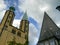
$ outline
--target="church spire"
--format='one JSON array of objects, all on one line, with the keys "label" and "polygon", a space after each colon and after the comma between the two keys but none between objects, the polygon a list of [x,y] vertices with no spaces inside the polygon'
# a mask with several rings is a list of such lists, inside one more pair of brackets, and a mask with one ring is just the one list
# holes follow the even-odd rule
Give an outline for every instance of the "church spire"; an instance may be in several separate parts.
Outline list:
[{"label": "church spire", "polygon": [[20,29],[24,32],[28,31],[29,29],[29,23],[27,13],[25,12],[20,24]]},{"label": "church spire", "polygon": [[25,12],[23,17],[22,20],[28,20],[28,17],[26,12]]}]

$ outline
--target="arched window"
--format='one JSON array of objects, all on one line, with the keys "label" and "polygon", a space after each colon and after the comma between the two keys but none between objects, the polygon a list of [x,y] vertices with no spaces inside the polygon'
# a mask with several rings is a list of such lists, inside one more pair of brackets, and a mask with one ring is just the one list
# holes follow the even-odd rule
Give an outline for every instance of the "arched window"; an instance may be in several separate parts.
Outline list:
[{"label": "arched window", "polygon": [[11,31],[13,32],[11,33],[16,34],[16,31],[14,30]]},{"label": "arched window", "polygon": [[51,40],[50,41],[50,45],[55,45],[55,41],[53,39]]},{"label": "arched window", "polygon": [[46,40],[45,45],[49,45],[49,42],[47,41]]},{"label": "arched window", "polygon": [[21,37],[21,33],[19,32],[16,34]]},{"label": "arched window", "polygon": [[40,43],[39,45],[44,45],[44,43]]}]

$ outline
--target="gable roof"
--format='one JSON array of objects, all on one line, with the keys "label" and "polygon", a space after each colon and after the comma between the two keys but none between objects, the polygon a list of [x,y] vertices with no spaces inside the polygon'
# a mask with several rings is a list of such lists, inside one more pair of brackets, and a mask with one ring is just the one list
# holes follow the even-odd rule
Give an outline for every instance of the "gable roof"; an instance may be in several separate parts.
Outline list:
[{"label": "gable roof", "polygon": [[44,13],[44,16],[42,26],[40,35],[39,40],[40,41],[47,39],[51,37],[56,36],[56,31],[60,30],[59,29],[55,23],[53,21],[48,15],[45,11]]}]

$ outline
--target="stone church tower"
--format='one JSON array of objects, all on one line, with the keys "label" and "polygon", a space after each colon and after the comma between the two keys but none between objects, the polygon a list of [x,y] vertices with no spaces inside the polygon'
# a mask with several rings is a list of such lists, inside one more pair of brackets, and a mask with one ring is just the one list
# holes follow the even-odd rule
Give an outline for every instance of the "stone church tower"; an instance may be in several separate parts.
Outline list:
[{"label": "stone church tower", "polygon": [[[6,11],[4,16],[0,24],[0,45],[8,45],[8,42],[13,40],[15,38],[16,43],[21,43],[19,44],[25,45],[26,41],[28,41],[28,37],[29,25],[28,17],[26,13],[24,15],[21,21],[19,29],[13,26],[12,25],[13,20],[15,16],[14,11],[15,10],[14,7],[10,7],[10,9]],[[27,45],[28,45],[28,44],[27,43]]]}]

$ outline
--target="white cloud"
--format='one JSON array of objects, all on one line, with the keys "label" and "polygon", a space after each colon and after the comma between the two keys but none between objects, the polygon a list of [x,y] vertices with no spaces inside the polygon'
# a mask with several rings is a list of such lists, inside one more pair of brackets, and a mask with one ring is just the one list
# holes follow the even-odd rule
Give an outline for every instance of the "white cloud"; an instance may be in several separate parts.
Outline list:
[{"label": "white cloud", "polygon": [[4,0],[1,0],[0,3],[0,10],[7,8],[6,7],[5,3],[4,5]]},{"label": "white cloud", "polygon": [[36,44],[38,40],[39,35],[37,34],[39,34],[39,30],[37,30],[33,24],[30,24],[29,29],[29,45],[36,45]]},{"label": "white cloud", "polygon": [[2,10],[6,8],[6,5],[4,4],[4,0],[1,0],[0,3],[0,23],[4,15],[5,11],[6,10]]},{"label": "white cloud", "polygon": [[[21,5],[21,6],[18,7],[24,11],[28,10],[27,11],[28,15],[29,16],[36,20],[39,24],[42,24],[43,16],[44,15],[42,11],[40,11],[44,9],[44,12],[45,10],[48,14],[57,25],[58,25],[58,21],[60,25],[60,20],[59,22],[60,17],[60,13],[56,10],[56,6],[60,5],[59,1],[60,3],[60,0],[24,0]],[[30,28],[31,32],[30,36],[31,34],[31,36],[35,35],[37,38],[36,34],[39,34],[37,33],[33,33],[32,35],[32,32],[36,32],[31,30],[36,30],[37,29],[33,29],[31,25],[31,29]],[[30,37],[31,40],[33,40],[36,38],[33,39],[33,37]],[[34,41],[30,41],[32,42]],[[30,43],[32,44],[34,43]],[[40,26],[41,26],[42,25],[40,25]],[[35,43],[36,43],[36,42],[35,41]]]},{"label": "white cloud", "polygon": [[[22,9],[23,11],[26,11],[27,10],[27,14],[28,14],[28,16],[32,17],[33,18],[39,23],[40,22],[40,19],[39,18],[40,18],[40,12],[38,11],[39,9],[38,9],[38,6],[39,6],[38,2],[37,2],[38,0],[25,0],[22,5],[20,6],[20,9]],[[33,2],[33,3],[32,3]],[[38,20],[37,19],[38,19]],[[39,21],[38,20],[39,20]]]},{"label": "white cloud", "polygon": [[40,5],[39,7],[40,11],[44,12],[45,11],[49,10],[50,8],[50,6],[48,5],[42,5],[44,6]]},{"label": "white cloud", "polygon": [[5,13],[5,9],[4,11],[0,11],[0,23]]},{"label": "white cloud", "polygon": [[[27,10],[28,16],[29,16],[33,18],[39,23],[41,24],[42,22],[43,16],[43,12],[41,10],[45,9],[43,10],[46,11],[49,15],[50,16],[51,16],[53,20],[55,19],[56,20],[55,17],[56,17],[54,13],[56,13],[56,9],[55,11],[56,6],[60,4],[59,1],[60,0],[24,0],[21,5],[20,7],[19,5],[20,9],[23,9],[21,10],[25,11]],[[56,21],[55,21],[55,22],[56,22]]]},{"label": "white cloud", "polygon": [[16,19],[15,18],[12,25],[18,28],[19,28],[20,24],[20,20]]}]

